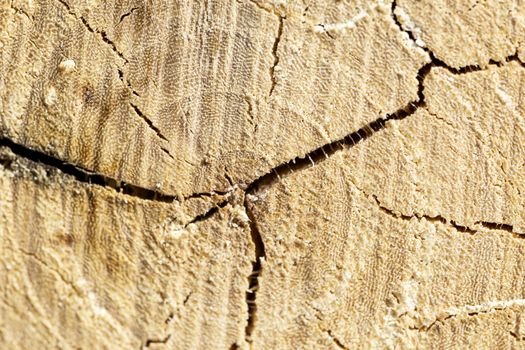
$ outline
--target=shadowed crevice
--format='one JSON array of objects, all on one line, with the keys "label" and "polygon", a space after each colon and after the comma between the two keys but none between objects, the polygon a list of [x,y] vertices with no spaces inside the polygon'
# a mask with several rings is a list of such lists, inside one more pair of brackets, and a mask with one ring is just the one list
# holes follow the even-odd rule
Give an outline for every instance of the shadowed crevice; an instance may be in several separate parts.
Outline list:
[{"label": "shadowed crevice", "polygon": [[244,203],[244,207],[249,220],[251,239],[254,245],[255,253],[255,259],[252,263],[252,270],[248,278],[249,287],[246,293],[246,300],[248,312],[248,317],[245,332],[245,339],[250,345],[252,342],[252,336],[257,320],[257,293],[259,286],[259,277],[262,271],[264,261],[266,257],[265,246],[261,235],[256,223],[255,215],[253,214],[247,201],[249,196],[245,194]]},{"label": "shadowed crevice", "polygon": [[[82,183],[93,185],[97,185],[112,189],[121,194],[132,196],[144,200],[155,201],[169,203],[180,200],[205,197],[212,198],[217,195],[226,195],[231,192],[220,192],[198,193],[182,198],[175,196],[168,195],[142,187],[130,184],[113,178],[89,171],[83,168],[61,160],[45,153],[27,147],[17,143],[7,138],[0,137],[0,147],[5,147],[19,157],[30,161],[34,163],[41,164],[70,176]],[[0,163],[8,168],[12,166],[14,160],[4,156],[0,153]]]}]

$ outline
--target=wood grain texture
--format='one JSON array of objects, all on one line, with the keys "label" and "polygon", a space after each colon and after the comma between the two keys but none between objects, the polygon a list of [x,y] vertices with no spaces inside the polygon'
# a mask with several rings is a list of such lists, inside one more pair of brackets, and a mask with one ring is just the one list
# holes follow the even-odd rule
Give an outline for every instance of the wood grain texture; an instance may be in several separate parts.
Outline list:
[{"label": "wood grain texture", "polygon": [[436,57],[452,67],[457,69],[468,66],[477,66],[486,67],[491,61],[502,62],[509,56],[518,55],[521,60],[525,62],[525,42],[522,37],[525,30],[525,4],[519,0],[500,1],[496,0],[483,1],[471,0],[456,1],[452,0],[399,0],[396,10],[396,15],[405,30],[410,32],[422,47],[428,47]]},{"label": "wood grain texture", "polygon": [[13,0],[0,2],[0,349],[466,349],[524,349],[525,267],[525,101],[522,97],[525,80],[525,5],[522,1],[302,0],[122,0]]},{"label": "wood grain texture", "polygon": [[522,96],[525,76],[525,68],[516,62],[512,62],[504,67],[490,66],[487,70],[457,75],[439,67],[431,69],[424,83],[426,106],[405,120],[389,122],[387,130],[378,133],[374,138],[353,148],[350,164],[355,164],[356,170],[352,172],[351,179],[368,194],[374,195],[383,205],[400,214],[436,217],[440,216],[457,224],[474,229],[484,225],[499,224],[516,233],[525,234],[525,197],[525,145],[523,141],[525,134],[524,118],[525,102]]},{"label": "wood grain texture", "polygon": [[[2,44],[0,79],[1,88],[2,133],[17,142],[48,153],[89,170],[160,192],[187,196],[197,192],[224,191],[234,183],[249,183],[279,164],[342,137],[378,118],[394,112],[417,98],[417,71],[428,59],[426,53],[415,47],[397,28],[386,5],[370,6],[360,3],[350,6],[341,4],[336,8],[321,4],[298,10],[298,5],[281,14],[266,10],[249,1],[189,2],[116,2],[41,0],[37,1],[15,1],[12,6],[2,5]],[[362,10],[367,12],[352,31],[317,32],[319,21],[334,23],[356,17]],[[59,68],[63,60],[74,60],[75,68],[68,72]]]},{"label": "wood grain texture", "polygon": [[182,203],[161,203],[141,200],[93,185],[82,184],[54,170],[14,157],[3,150],[0,183],[2,196],[0,200],[0,248],[2,252],[0,295],[0,342],[3,348],[122,349],[147,347],[159,343],[176,348],[229,348],[233,343],[243,344],[247,317],[245,297],[254,252],[244,209],[230,203],[211,215],[209,219],[193,222],[193,218],[215,207],[212,199],[192,199]]},{"label": "wood grain texture", "polygon": [[[277,348],[373,348],[446,348],[445,343],[452,347],[501,348],[520,345],[512,334],[518,326],[514,315],[502,322],[498,311],[517,306],[519,316],[525,303],[525,265],[522,258],[525,251],[525,241],[519,236],[507,231],[482,227],[473,231],[431,217],[399,216],[383,205],[372,195],[366,194],[353,182],[354,172],[364,171],[353,158],[355,148],[338,153],[322,163],[308,169],[290,174],[280,182],[249,197],[266,253],[259,280],[255,332],[252,336],[254,348],[264,349]],[[396,177],[397,182],[410,184],[410,178]],[[470,320],[484,313],[483,320]],[[365,147],[374,145],[366,141],[359,145]],[[471,326],[481,322],[488,328]],[[462,343],[454,343],[455,338],[462,339]]]}]

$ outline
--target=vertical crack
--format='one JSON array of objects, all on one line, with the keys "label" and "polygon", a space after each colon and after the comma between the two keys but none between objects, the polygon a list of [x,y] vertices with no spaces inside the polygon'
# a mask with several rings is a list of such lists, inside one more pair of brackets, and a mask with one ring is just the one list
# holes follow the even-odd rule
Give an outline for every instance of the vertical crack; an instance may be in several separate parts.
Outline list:
[{"label": "vertical crack", "polygon": [[262,270],[262,266],[266,256],[264,243],[262,237],[256,224],[255,217],[249,206],[248,201],[249,195],[247,191],[244,198],[244,207],[249,220],[251,236],[252,241],[255,247],[255,259],[252,264],[252,271],[248,277],[249,287],[246,293],[246,301],[248,309],[248,318],[245,333],[245,339],[250,345],[252,342],[252,336],[257,319],[257,292],[259,285],[259,280],[258,280]]},{"label": "vertical crack", "polygon": [[269,96],[271,96],[277,84],[277,81],[275,77],[275,69],[278,64],[280,59],[277,53],[278,47],[283,33],[284,21],[287,18],[280,15],[279,16],[279,23],[278,32],[273,45],[272,49],[272,53],[274,60],[272,67],[270,69],[271,85],[269,93]]}]

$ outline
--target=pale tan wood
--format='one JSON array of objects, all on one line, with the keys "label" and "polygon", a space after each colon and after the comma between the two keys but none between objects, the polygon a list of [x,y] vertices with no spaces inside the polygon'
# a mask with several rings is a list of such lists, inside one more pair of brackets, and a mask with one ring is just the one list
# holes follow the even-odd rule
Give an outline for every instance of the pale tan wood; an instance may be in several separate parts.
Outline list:
[{"label": "pale tan wood", "polygon": [[[249,1],[171,1],[165,2],[41,0],[35,1],[19,0],[2,6],[2,45],[0,64],[2,131],[10,138],[29,147],[44,151],[92,171],[164,193],[187,196],[197,192],[224,191],[233,183],[248,183],[285,161],[341,138],[381,116],[385,116],[417,99],[417,70],[429,59],[425,52],[416,48],[398,29],[389,13],[389,5],[371,6],[362,1],[351,7],[341,4],[334,8],[325,4],[306,6],[299,3],[279,13],[262,8]],[[366,14],[351,31],[330,30],[325,33],[317,31],[320,23],[332,24],[357,17],[364,10]],[[59,67],[67,59],[75,62],[75,69],[65,70]]]},{"label": "pale tan wood", "polygon": [[191,223],[194,217],[215,207],[212,199],[192,199],[182,203],[162,203],[142,200],[94,185],[82,184],[54,170],[3,154],[2,159],[8,159],[0,171],[0,249],[2,253],[0,268],[0,342],[2,348],[17,349],[45,348],[78,349],[120,349],[139,348],[160,343],[173,348],[229,348],[233,343],[244,344],[247,308],[245,297],[254,252],[244,209],[237,204],[229,204],[215,213],[207,220]]},{"label": "pale tan wood", "polygon": [[525,5],[520,1],[308,1],[259,0],[181,1],[16,0],[0,2],[0,349],[124,349],[135,348],[200,349],[496,349],[523,348],[525,249],[525,122],[523,42]]},{"label": "pale tan wood", "polygon": [[472,0],[457,1],[453,0],[399,0],[396,9],[396,15],[404,29],[412,33],[422,47],[428,47],[436,57],[450,66],[458,69],[467,66],[477,66],[486,67],[490,61],[504,62],[506,57],[517,55],[525,63],[525,42],[522,37],[525,30],[525,6],[522,1],[518,0],[501,1],[495,0],[482,1]]}]

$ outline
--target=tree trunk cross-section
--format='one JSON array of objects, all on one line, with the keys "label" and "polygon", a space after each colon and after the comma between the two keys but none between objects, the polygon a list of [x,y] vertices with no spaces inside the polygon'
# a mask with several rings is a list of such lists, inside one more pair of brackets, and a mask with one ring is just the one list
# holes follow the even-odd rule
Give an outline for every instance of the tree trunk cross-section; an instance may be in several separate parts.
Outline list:
[{"label": "tree trunk cross-section", "polygon": [[494,349],[525,348],[525,62],[525,5],[524,1],[426,0],[343,1],[259,0],[180,1],[10,0],[0,4],[0,349]]}]

